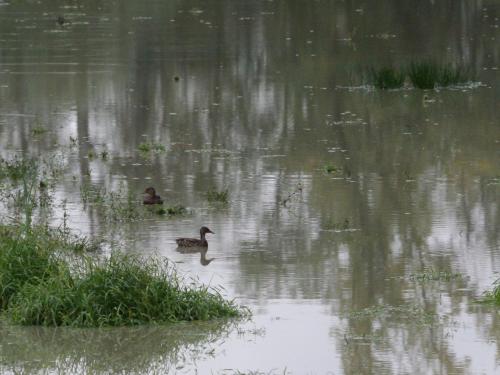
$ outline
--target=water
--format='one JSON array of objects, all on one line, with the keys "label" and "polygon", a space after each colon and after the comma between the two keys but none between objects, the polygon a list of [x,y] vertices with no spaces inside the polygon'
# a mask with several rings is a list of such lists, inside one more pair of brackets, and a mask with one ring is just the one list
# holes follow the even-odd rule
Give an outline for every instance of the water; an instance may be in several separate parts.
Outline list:
[{"label": "water", "polygon": [[[23,153],[35,156],[57,155],[66,171],[55,188],[54,207],[49,216],[54,225],[61,224],[65,205],[70,226],[78,233],[121,242],[127,251],[166,256],[175,262],[181,273],[224,288],[226,295],[251,308],[253,319],[238,323],[182,324],[177,326],[87,330],[0,326],[0,362],[3,373],[228,373],[251,371],[299,374],[479,374],[499,373],[497,310],[474,303],[498,276],[500,249],[500,147],[498,115],[499,20],[500,6],[496,1],[450,1],[430,2],[259,1],[79,2],[63,5],[45,1],[34,3],[0,2],[0,152],[2,157]],[[440,61],[465,63],[477,74],[473,86],[424,92],[412,89],[383,92],[360,86],[357,72],[368,65],[403,64],[415,58],[432,58]],[[139,202],[144,187],[153,186],[167,202],[188,206],[194,213],[180,218],[150,217],[137,222],[117,222],[82,204],[80,188],[86,181],[110,190],[130,190]],[[175,237],[196,235],[201,224],[211,228],[208,254],[187,254],[176,250]],[[225,208],[210,207],[204,195],[210,188],[229,190],[230,204]],[[161,142],[168,150],[145,159],[136,149],[144,141]],[[457,274],[451,280],[423,281],[417,275],[433,270]],[[108,151],[108,160],[88,157],[89,150],[97,154]],[[325,165],[336,165],[338,172],[325,173]],[[55,21],[60,14],[68,21],[61,27]],[[36,136],[31,132],[39,126],[47,130]]]}]

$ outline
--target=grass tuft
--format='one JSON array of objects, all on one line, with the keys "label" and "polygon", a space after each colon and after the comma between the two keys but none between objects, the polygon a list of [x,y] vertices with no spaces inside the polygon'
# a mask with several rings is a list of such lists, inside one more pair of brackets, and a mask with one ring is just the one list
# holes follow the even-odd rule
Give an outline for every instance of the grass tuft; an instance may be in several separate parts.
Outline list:
[{"label": "grass tuft", "polygon": [[18,324],[29,325],[95,327],[102,326],[118,326],[200,320],[242,316],[245,312],[231,301],[225,300],[216,289],[191,283],[187,284],[166,261],[158,259],[145,259],[115,251],[107,259],[96,258],[86,253],[75,256],[61,251],[61,247],[73,246],[62,233],[49,230],[37,230],[21,235],[17,227],[3,226],[0,230],[0,306],[11,321]]},{"label": "grass tuft", "polygon": [[371,67],[368,71],[368,75],[370,83],[374,86],[379,89],[397,89],[403,87],[405,79],[405,74],[392,67],[384,67],[377,69]]},{"label": "grass tuft", "polygon": [[205,194],[207,200],[211,203],[218,203],[227,204],[229,201],[229,194],[228,189],[222,190],[223,191],[218,191],[214,189],[210,189],[212,190],[208,190]]},{"label": "grass tuft", "polygon": [[493,289],[484,293],[484,297],[482,298],[481,302],[491,304],[493,304],[497,306],[500,306],[500,279],[497,279],[493,284]]},{"label": "grass tuft", "polygon": [[138,148],[140,152],[144,153],[148,153],[153,152],[158,153],[165,152],[166,150],[165,146],[163,144],[150,142],[143,142],[139,144]]}]

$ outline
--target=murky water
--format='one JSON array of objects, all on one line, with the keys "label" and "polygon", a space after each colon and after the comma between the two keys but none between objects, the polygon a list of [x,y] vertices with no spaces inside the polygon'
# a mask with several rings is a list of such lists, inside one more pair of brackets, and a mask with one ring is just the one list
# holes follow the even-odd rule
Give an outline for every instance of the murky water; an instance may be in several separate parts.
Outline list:
[{"label": "murky water", "polygon": [[[500,2],[446,0],[437,2],[288,1],[0,2],[0,156],[22,153],[38,156],[54,155],[65,165],[65,176],[55,187],[54,207],[49,215],[54,225],[61,223],[66,208],[69,225],[82,234],[121,241],[128,251],[163,254],[177,263],[182,273],[225,288],[227,295],[250,307],[254,315],[250,322],[91,330],[49,329],[0,325],[0,364],[2,373],[215,373],[252,372],[305,374],[491,374],[500,372],[498,314],[494,308],[474,303],[500,272],[500,126],[499,122]],[[360,87],[356,72],[369,65],[403,64],[416,58],[427,58],[467,64],[477,74],[475,86],[425,92],[413,89],[382,92]],[[153,215],[135,222],[111,220],[90,204],[82,205],[82,188],[85,184],[132,192],[139,203],[145,187],[152,185],[168,203],[188,206],[193,213],[176,219]],[[195,236],[202,224],[214,230],[207,254],[178,252],[174,240],[178,236]],[[228,189],[231,203],[223,208],[208,204],[204,193],[211,189]],[[145,140],[165,144],[167,151],[144,157],[137,148]],[[439,280],[422,280],[431,271],[447,273]],[[89,151],[97,155],[106,150],[109,158],[89,158]],[[56,24],[58,14],[66,17],[63,26]],[[326,173],[326,165],[336,166],[336,172]]]}]

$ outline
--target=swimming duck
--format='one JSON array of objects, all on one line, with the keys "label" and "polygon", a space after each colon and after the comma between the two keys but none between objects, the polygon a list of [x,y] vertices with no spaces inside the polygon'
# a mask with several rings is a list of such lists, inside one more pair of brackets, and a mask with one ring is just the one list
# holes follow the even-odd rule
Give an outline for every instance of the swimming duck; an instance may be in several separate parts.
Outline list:
[{"label": "swimming duck", "polygon": [[200,229],[200,239],[192,238],[178,238],[177,237],[176,242],[179,247],[207,247],[208,243],[206,239],[205,238],[206,233],[209,233],[216,234],[213,232],[208,228],[204,226],[203,225]]},{"label": "swimming duck", "polygon": [[159,204],[163,204],[163,201],[159,195],[156,195],[155,189],[152,187],[148,187],[144,192],[144,197],[143,204],[148,205]]}]

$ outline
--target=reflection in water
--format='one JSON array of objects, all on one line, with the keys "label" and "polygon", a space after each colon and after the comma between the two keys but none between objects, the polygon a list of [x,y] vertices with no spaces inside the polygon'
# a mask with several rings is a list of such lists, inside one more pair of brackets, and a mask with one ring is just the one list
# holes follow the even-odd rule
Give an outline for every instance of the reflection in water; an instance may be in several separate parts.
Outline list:
[{"label": "reflection in water", "polygon": [[[0,6],[0,156],[21,152],[38,157],[52,152],[62,156],[68,174],[55,188],[55,208],[45,214],[60,225],[64,199],[70,227],[92,236],[123,240],[135,252],[157,251],[177,262],[183,272],[223,286],[229,295],[249,305],[267,332],[256,347],[247,347],[232,338],[222,345],[227,356],[199,362],[207,374],[233,362],[235,368],[267,370],[286,367],[298,373],[412,373],[416,362],[421,373],[498,373],[498,313],[472,303],[499,273],[500,235],[498,124],[499,9],[496,1],[462,0],[422,1],[320,1],[314,2],[176,1],[76,2],[74,6],[50,2],[11,2]],[[402,65],[419,57],[468,65],[482,84],[423,92],[419,90],[372,91],[359,87],[357,72],[367,65]],[[87,182],[113,192],[122,187],[136,197],[148,186],[155,186],[165,203],[187,206],[194,213],[177,218],[150,216],[136,222],[114,220],[81,200],[80,188]],[[174,246],[178,233],[190,233],[204,223],[219,234],[210,239],[210,258],[200,250],[200,262]],[[230,190],[231,202],[224,210],[208,206],[204,194],[211,188]],[[431,269],[461,274],[460,279],[419,282],[408,276]],[[137,148],[144,142],[164,143],[167,152],[140,156]],[[36,367],[36,361],[2,350],[3,362]],[[109,152],[107,160],[88,157],[89,150]],[[34,138],[32,129],[41,124],[49,131]],[[107,348],[110,366],[121,356]],[[67,21],[62,28],[53,21],[61,13]],[[29,331],[20,331],[18,339],[29,339]],[[63,351],[59,363],[73,356]],[[315,358],[307,364],[299,358]],[[2,348],[9,341],[1,337]],[[301,194],[291,195],[300,186]]]},{"label": "reflection in water", "polygon": [[137,374],[152,373],[156,374],[165,373],[188,366],[193,369],[198,361],[211,356],[216,348],[226,339],[230,331],[234,328],[232,323],[225,322],[187,324],[181,323],[167,326],[128,327],[118,328],[84,329],[33,327],[22,327],[0,326],[2,341],[0,345],[0,373],[23,373],[30,374],[51,372],[56,373],[132,373]]},{"label": "reflection in water", "polygon": [[210,264],[215,258],[207,258],[206,256],[208,251],[208,247],[198,246],[194,246],[192,247],[177,247],[176,250],[177,251],[182,254],[195,254],[200,253],[200,263],[202,266],[206,266]]}]

